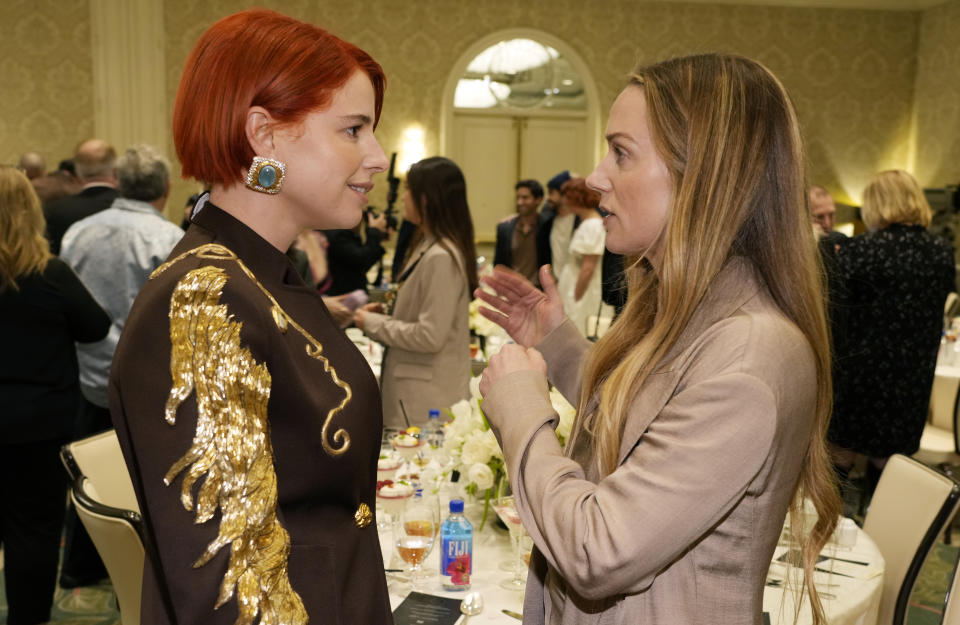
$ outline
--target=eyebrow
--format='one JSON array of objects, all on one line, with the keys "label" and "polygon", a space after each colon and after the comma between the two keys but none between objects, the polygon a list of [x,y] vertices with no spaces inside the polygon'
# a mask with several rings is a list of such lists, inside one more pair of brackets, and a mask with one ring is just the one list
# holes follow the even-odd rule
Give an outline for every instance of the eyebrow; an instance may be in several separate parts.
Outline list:
[{"label": "eyebrow", "polygon": [[608,143],[614,141],[615,139],[622,138],[630,140],[631,138],[629,135],[623,132],[614,132],[616,133],[607,134],[605,138]]},{"label": "eyebrow", "polygon": [[349,123],[353,123],[361,125],[367,125],[372,124],[372,118],[366,115],[362,114],[356,114],[343,116],[340,118],[345,122]]}]

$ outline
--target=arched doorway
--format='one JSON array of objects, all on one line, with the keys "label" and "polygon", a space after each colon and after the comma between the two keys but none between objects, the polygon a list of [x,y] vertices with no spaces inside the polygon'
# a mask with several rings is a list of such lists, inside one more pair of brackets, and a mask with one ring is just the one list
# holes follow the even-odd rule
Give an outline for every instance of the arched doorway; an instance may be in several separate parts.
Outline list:
[{"label": "arched doorway", "polygon": [[497,222],[514,212],[514,184],[521,179],[532,178],[544,183],[555,174],[566,169],[581,175],[589,173],[601,155],[599,102],[596,87],[586,65],[570,46],[548,33],[525,28],[500,31],[478,40],[458,59],[446,81],[441,124],[441,144],[445,152],[463,168],[468,184],[468,194],[478,242],[494,241]]}]

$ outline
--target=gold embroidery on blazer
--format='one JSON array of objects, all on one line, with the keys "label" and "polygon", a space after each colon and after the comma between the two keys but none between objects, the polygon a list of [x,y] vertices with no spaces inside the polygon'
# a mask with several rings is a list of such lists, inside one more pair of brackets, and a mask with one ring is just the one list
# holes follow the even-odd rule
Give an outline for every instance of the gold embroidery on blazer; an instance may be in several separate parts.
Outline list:
[{"label": "gold embroidery on blazer", "polygon": [[[240,341],[241,324],[232,320],[220,299],[227,277],[223,268],[208,266],[189,271],[178,283],[171,298],[170,317],[172,387],[165,408],[165,421],[175,425],[177,408],[192,391],[196,392],[197,416],[196,432],[189,451],[172,465],[163,480],[168,485],[186,469],[181,488],[181,502],[187,511],[196,511],[196,524],[208,522],[220,508],[221,518],[218,536],[193,565],[195,569],[209,562],[224,547],[230,544],[230,557],[215,606],[219,608],[237,594],[238,613],[236,625],[252,625],[259,612],[261,624],[308,623],[308,617],[300,596],[291,587],[288,576],[289,536],[276,517],[277,485],[266,409],[271,389],[271,376],[265,365],[257,362]],[[194,506],[192,486],[205,474]]]},{"label": "gold embroidery on blazer", "polygon": [[150,275],[151,280],[165,271],[168,267],[189,256],[194,255],[202,259],[234,261],[238,266],[268,299],[271,305],[271,313],[276,324],[282,333],[286,333],[289,326],[295,329],[306,341],[305,351],[308,356],[321,362],[325,373],[329,374],[334,384],[344,391],[344,396],[340,403],[329,410],[323,424],[321,434],[323,449],[331,456],[342,455],[350,448],[350,434],[343,428],[338,428],[330,437],[329,433],[332,421],[348,405],[352,398],[352,389],[348,383],[340,379],[336,371],[327,358],[322,355],[323,345],[287,314],[283,310],[273,296],[257,279],[253,273],[230,249],[218,244],[206,244],[183,253],[160,266]]}]

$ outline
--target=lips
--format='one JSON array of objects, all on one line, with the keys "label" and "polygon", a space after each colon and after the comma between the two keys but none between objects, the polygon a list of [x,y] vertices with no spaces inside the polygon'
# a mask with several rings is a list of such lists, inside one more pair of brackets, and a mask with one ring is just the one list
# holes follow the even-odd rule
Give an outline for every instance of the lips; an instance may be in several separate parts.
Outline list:
[{"label": "lips", "polygon": [[357,184],[353,183],[348,183],[347,186],[353,190],[361,194],[366,195],[373,187],[372,181],[367,183],[361,183]]}]

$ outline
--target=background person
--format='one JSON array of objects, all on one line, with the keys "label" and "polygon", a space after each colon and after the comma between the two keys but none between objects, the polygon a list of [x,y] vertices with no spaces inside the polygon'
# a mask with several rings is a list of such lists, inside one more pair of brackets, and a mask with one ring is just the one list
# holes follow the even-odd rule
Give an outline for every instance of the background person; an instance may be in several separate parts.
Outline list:
[{"label": "background person", "polygon": [[40,203],[28,179],[13,167],[0,164],[0,342],[4,346],[0,363],[0,394],[3,398],[3,408],[0,412],[0,470],[6,479],[0,480],[0,544],[4,554],[4,576],[9,625],[32,625],[49,621],[55,588],[65,507],[67,481],[59,456],[60,447],[71,439],[76,411],[80,398],[75,342],[94,342],[106,336],[111,321],[66,263],[51,255]]},{"label": "background person", "polygon": [[836,249],[836,270],[840,279],[839,299],[833,306],[845,309],[843,328],[834,333],[843,338],[837,345],[836,399],[828,437],[833,447],[834,461],[841,478],[846,476],[854,462],[856,452],[868,456],[867,491],[871,494],[888,457],[895,453],[910,455],[917,451],[926,417],[943,325],[943,310],[946,297],[954,288],[955,273],[953,253],[948,243],[927,232],[932,212],[918,182],[903,169],[878,173],[864,190],[861,214],[869,232],[846,240]]},{"label": "background person", "polygon": [[383,314],[381,304],[369,304],[355,312],[354,323],[369,336],[388,347],[382,367],[381,383],[385,426],[403,427],[404,421],[400,405],[401,399],[411,422],[426,421],[430,409],[441,409],[469,396],[470,363],[469,352],[469,296],[478,283],[476,268],[473,226],[467,202],[466,184],[461,170],[452,160],[434,156],[413,164],[407,175],[407,190],[403,195],[404,219],[418,225],[401,275],[391,315]]},{"label": "background person", "polygon": [[362,356],[331,319],[318,294],[304,284],[284,253],[304,229],[349,228],[360,222],[374,175],[387,169],[388,161],[372,132],[381,112],[385,80],[381,67],[367,53],[321,29],[271,11],[249,10],[221,19],[203,33],[186,61],[174,109],[173,136],[184,175],[212,185],[195,209],[187,233],[137,297],[118,346],[111,374],[111,412],[149,535],[143,586],[142,621],[152,623],[232,624],[236,622],[390,624],[390,607],[373,510],[382,421],[376,380]]},{"label": "background person", "polygon": [[[760,621],[764,583],[787,510],[798,493],[812,498],[820,517],[804,547],[805,581],[817,625],[825,621],[813,580],[813,563],[837,522],[839,507],[823,439],[830,402],[830,352],[816,251],[803,196],[803,159],[796,116],[782,84],[761,65],[741,57],[702,54],[639,68],[611,108],[607,129],[609,152],[587,180],[600,193],[609,249],[631,256],[629,301],[609,332],[592,347],[564,317],[559,295],[545,268],[541,272],[545,293],[502,267],[483,281],[498,294],[475,293],[502,312],[484,311],[516,340],[491,359],[481,381],[484,411],[501,442],[519,513],[535,544],[525,597],[524,623],[694,623],[753,624]],[[580,409],[565,454],[552,431],[558,421],[548,396],[547,376]]]},{"label": "background person", "polygon": [[580,219],[571,237],[565,262],[558,275],[557,286],[567,315],[583,335],[588,335],[587,322],[589,317],[599,315],[602,301],[602,273],[601,261],[605,248],[606,233],[600,215],[597,211],[600,197],[597,192],[587,188],[585,178],[572,178],[563,185],[562,203],[564,207]]}]

